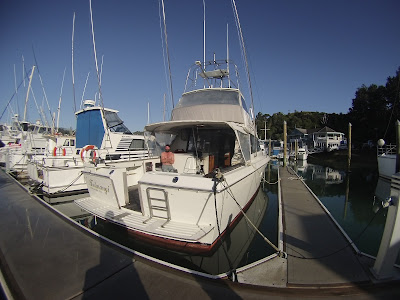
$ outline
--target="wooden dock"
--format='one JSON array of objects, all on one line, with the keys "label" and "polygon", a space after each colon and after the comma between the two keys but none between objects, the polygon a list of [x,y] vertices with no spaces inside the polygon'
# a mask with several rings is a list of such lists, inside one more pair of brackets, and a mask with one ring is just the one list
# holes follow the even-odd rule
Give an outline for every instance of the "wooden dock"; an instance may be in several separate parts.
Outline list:
[{"label": "wooden dock", "polygon": [[[190,271],[182,272],[136,255],[131,251],[106,240],[83,228],[75,222],[59,213],[46,203],[28,194],[26,190],[4,172],[0,170],[0,281],[2,289],[0,299],[125,299],[129,298],[142,299],[258,299],[262,298],[275,299],[295,299],[319,296],[334,299],[338,294],[351,295],[351,299],[374,299],[378,296],[388,299],[394,295],[400,295],[399,281],[385,285],[385,289],[377,289],[374,285],[358,287],[354,286],[338,293],[336,287],[315,290],[315,286],[351,282],[361,283],[369,279],[356,255],[349,249],[342,253],[319,260],[303,260],[293,255],[311,257],[325,255],[339,246],[327,238],[328,233],[334,225],[321,225],[330,221],[325,219],[323,212],[314,207],[313,200],[307,196],[300,180],[290,179],[293,175],[282,169],[282,192],[284,207],[285,250],[289,255],[288,259],[278,257],[239,273],[238,278],[240,283],[221,279],[217,280],[204,278]],[[340,247],[346,243],[339,233],[335,233]],[[251,275],[258,270],[259,274]]]}]

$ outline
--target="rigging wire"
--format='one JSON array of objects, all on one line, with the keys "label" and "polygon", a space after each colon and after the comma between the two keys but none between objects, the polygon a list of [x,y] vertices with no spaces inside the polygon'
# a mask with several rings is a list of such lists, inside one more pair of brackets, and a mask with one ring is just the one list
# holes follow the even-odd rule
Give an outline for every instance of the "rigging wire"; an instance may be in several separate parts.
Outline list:
[{"label": "rigging wire", "polygon": [[172,81],[171,68],[169,51],[168,44],[167,31],[166,24],[166,20],[164,4],[164,0],[161,0],[162,4],[163,17],[164,33],[166,46],[166,50],[168,63],[169,76],[170,90],[171,96],[172,108],[174,108],[174,99],[173,94]]},{"label": "rigging wire", "polygon": [[[39,70],[39,66],[36,57],[33,45],[32,46],[33,55],[34,59],[38,74],[41,85],[43,91],[44,97],[46,101],[47,106],[50,116],[52,119],[52,124],[54,124],[54,119],[52,115],[52,114],[48,100],[44,86],[41,75]],[[47,120],[46,116],[43,112],[46,123],[48,127],[49,124]]]},{"label": "rigging wire", "polygon": [[[27,72],[26,74],[24,71],[24,73],[25,77],[24,78],[23,78],[18,86],[7,103],[1,115],[0,114],[0,118],[1,120],[3,116],[7,109],[10,104],[10,103],[17,94],[17,88],[18,90],[25,81],[25,78],[26,77],[29,77]],[[32,69],[30,69],[29,72],[30,73]]]},{"label": "rigging wire", "polygon": [[[166,80],[167,90],[168,91],[169,89],[168,84],[169,86],[169,81],[167,73],[166,59],[165,55],[164,40],[162,26],[161,8],[161,1],[159,1],[159,18],[160,24],[159,22],[160,28],[160,32],[162,48],[163,61],[164,69],[164,75]],[[170,96],[172,95],[170,94],[169,94]],[[165,119],[164,120],[165,122]]]}]

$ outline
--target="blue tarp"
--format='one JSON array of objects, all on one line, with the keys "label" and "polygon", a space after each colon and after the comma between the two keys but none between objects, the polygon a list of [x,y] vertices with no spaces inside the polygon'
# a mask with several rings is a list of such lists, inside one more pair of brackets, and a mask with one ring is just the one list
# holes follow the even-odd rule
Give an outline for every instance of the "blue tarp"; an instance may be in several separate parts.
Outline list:
[{"label": "blue tarp", "polygon": [[101,115],[101,111],[97,109],[98,110],[89,110],[81,112],[77,116],[76,142],[76,148],[81,148],[87,145],[94,145],[98,148],[102,147],[101,146],[105,131]]}]

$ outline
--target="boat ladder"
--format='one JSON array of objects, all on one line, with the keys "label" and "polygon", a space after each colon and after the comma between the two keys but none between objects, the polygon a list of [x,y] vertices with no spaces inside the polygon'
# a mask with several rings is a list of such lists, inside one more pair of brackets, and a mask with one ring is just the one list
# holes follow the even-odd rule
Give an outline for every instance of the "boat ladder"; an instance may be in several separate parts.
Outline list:
[{"label": "boat ladder", "polygon": [[147,223],[151,218],[156,217],[163,219],[167,220],[160,226],[164,228],[167,223],[171,220],[169,205],[168,196],[167,192],[163,189],[157,188],[152,188],[150,187],[146,189],[147,198],[150,214],[150,218],[146,219],[143,223]]}]

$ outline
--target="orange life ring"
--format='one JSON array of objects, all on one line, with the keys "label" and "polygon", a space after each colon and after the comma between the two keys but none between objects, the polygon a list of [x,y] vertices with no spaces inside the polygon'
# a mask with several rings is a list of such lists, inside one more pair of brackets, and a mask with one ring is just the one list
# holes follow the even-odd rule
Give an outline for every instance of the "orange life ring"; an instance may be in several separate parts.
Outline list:
[{"label": "orange life ring", "polygon": [[93,153],[93,157],[91,157],[91,159],[94,163],[95,162],[97,155],[96,149],[98,148],[93,145],[87,145],[83,147],[80,153],[81,158],[82,162],[85,162],[85,153],[91,150],[93,150],[92,153]]},{"label": "orange life ring", "polygon": [[[57,156],[57,153],[59,153],[58,155],[66,156],[66,149],[61,147],[54,147],[53,152],[53,156]],[[61,154],[60,152],[61,150]]]}]

